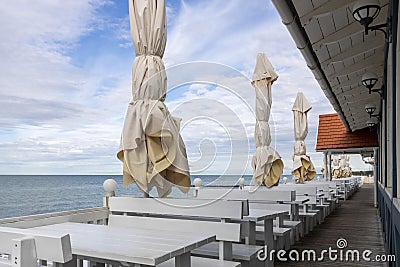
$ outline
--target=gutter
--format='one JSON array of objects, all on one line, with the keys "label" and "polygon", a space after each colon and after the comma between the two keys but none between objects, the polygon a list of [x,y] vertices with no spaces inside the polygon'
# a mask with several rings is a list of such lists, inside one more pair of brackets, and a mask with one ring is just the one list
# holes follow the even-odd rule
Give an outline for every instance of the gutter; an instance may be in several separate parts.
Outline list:
[{"label": "gutter", "polygon": [[309,68],[312,72],[315,78],[319,84],[325,95],[328,99],[339,116],[345,127],[347,131],[353,132],[346,118],[339,102],[336,96],[333,92],[332,89],[315,53],[312,48],[311,44],[305,31],[302,27],[300,22],[299,17],[295,8],[290,0],[272,0],[273,3],[281,17],[283,23],[287,28],[292,37],[295,42],[297,47],[300,51],[304,58]]}]

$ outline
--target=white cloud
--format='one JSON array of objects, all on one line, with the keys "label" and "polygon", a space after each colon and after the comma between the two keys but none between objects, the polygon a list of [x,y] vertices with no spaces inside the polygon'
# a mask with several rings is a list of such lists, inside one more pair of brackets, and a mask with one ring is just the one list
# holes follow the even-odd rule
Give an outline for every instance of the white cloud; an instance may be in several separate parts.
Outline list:
[{"label": "white cloud", "polygon": [[[71,0],[65,1],[39,0],[29,6],[25,0],[1,1],[0,31],[2,38],[0,44],[0,104],[2,108],[0,112],[0,173],[105,173],[121,173],[121,166],[115,157],[127,105],[131,97],[130,79],[133,54],[127,13],[117,18],[110,17],[97,11],[106,5],[113,6],[116,2],[101,0]],[[254,150],[253,135],[255,118],[252,113],[254,102],[254,91],[249,82],[258,52],[265,52],[281,77],[273,86],[273,100],[271,126],[274,131],[274,145],[283,158],[286,166],[286,172],[290,172],[293,138],[293,131],[291,107],[298,91],[303,91],[313,107],[309,114],[310,132],[306,141],[309,151],[318,167],[322,159],[320,154],[314,153],[318,114],[332,112],[332,108],[324,96],[271,4],[262,0],[246,1],[237,0],[225,1],[206,0],[202,1],[181,1],[178,9],[175,3],[167,1],[168,27],[168,39],[164,60],[170,71],[168,75],[170,86],[186,80],[208,82],[212,84],[196,83],[169,92],[166,102],[173,114],[189,119],[201,115],[208,117],[195,120],[181,132],[186,142],[191,164],[199,168],[206,166],[202,160],[214,162],[205,172],[218,173],[229,167],[232,174],[246,168],[251,172],[246,160]],[[92,59],[81,50],[87,36],[98,42],[102,33],[115,40],[115,47],[109,47]],[[203,64],[180,68],[175,65],[192,61],[202,61],[215,62],[220,64]],[[235,143],[233,160],[230,150],[229,140]]]}]

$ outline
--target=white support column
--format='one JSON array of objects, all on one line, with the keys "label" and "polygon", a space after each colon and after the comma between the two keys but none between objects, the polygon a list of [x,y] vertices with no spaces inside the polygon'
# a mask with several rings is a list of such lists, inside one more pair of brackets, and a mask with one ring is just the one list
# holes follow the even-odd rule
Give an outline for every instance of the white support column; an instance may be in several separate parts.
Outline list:
[{"label": "white support column", "polygon": [[378,163],[378,150],[376,147],[374,150],[374,167],[373,171],[374,183],[374,207],[377,207],[377,187],[378,181],[377,183],[378,177],[377,169]]},{"label": "white support column", "polygon": [[[380,172],[381,182],[384,187],[386,187],[386,182],[385,182],[387,178],[386,175],[386,155],[385,151],[386,145],[386,139],[385,122],[386,110],[384,109],[382,109],[382,121],[380,124],[381,129],[380,140],[380,159],[381,165]],[[384,100],[382,106],[385,106],[386,104]]]},{"label": "white support column", "polygon": [[328,165],[327,172],[327,178],[329,181],[332,180],[332,156],[330,151],[329,150],[327,155],[328,155],[327,163]]},{"label": "white support column", "polygon": [[323,152],[323,161],[324,171],[323,176],[324,180],[326,180],[327,182],[328,178],[328,174],[327,176],[328,171],[327,156],[327,152],[325,152],[327,151]]}]

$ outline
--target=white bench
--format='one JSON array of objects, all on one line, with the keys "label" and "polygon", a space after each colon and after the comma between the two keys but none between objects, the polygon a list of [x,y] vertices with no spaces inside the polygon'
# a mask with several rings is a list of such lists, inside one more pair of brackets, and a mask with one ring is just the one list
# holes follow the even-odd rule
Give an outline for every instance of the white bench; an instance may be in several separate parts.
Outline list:
[{"label": "white bench", "polygon": [[301,184],[282,184],[280,188],[287,188],[292,190],[296,190],[296,196],[305,196],[309,198],[309,201],[302,206],[304,206],[304,210],[301,214],[308,217],[312,218],[312,224],[309,224],[309,229],[311,232],[313,228],[317,223],[321,224],[325,218],[325,214],[327,214],[328,205],[322,203],[321,197],[323,196],[323,193],[319,192],[317,185]]},{"label": "white bench", "polygon": [[326,215],[327,216],[334,210],[337,208],[339,202],[337,201],[339,200],[338,195],[338,190],[336,184],[328,181],[319,181],[321,182],[313,181],[309,181],[311,182],[306,182],[307,185],[314,185],[318,187],[319,192],[323,193],[322,200],[323,200],[322,204],[328,204],[329,208]]},{"label": "white bench", "polygon": [[[290,236],[290,245],[294,245],[295,242],[300,240],[300,237],[304,237],[303,226],[302,227],[303,222],[299,220],[284,220],[281,222],[278,220],[274,220],[274,232],[276,236],[280,236],[282,238],[273,238],[276,243],[276,248],[281,248],[288,249],[288,243],[284,232],[280,232],[282,229],[287,230],[286,228],[292,229]],[[276,210],[280,211],[284,210],[288,211],[291,215],[292,209],[290,204],[277,204],[257,202],[253,202],[249,204],[250,209],[255,208],[253,209]],[[260,232],[258,232],[258,239],[261,238]],[[261,231],[260,227],[258,227],[258,231]],[[259,223],[258,226],[262,226]]]},{"label": "white bench", "polygon": [[[197,198],[204,199],[218,199],[241,200],[245,199],[250,203],[267,203],[276,204],[286,202],[290,203],[296,199],[296,192],[293,190],[283,190],[279,191],[266,189],[265,190],[261,187],[254,190],[247,190],[219,188],[204,188],[198,189],[196,194]],[[275,248],[289,248],[292,243],[293,243],[290,236],[294,237],[294,233],[293,227],[287,228],[281,224],[274,226],[273,231]],[[266,242],[267,241],[260,237],[265,236],[259,231],[256,237],[258,241],[259,240]],[[260,230],[263,228],[259,227],[257,228]]]},{"label": "white bench", "polygon": [[[267,200],[262,202],[267,203],[273,203],[272,199],[276,201],[275,203],[286,203],[291,204],[292,208],[292,214],[297,216],[291,218],[291,221],[301,219],[303,228],[302,233],[307,234],[313,229],[317,222],[317,218],[319,215],[318,211],[307,210],[307,206],[311,204],[316,204],[316,196],[309,191],[309,189],[306,189],[310,196],[305,196],[304,192],[300,195],[296,190],[297,188],[293,187],[280,185],[281,186],[271,188],[261,187],[258,188],[254,186],[245,188],[246,190],[260,192],[257,194],[266,194],[263,198]],[[286,200],[281,201],[285,191],[291,191],[295,196],[290,201]],[[304,196],[307,200],[307,202],[303,204],[300,203],[296,200],[304,198]],[[302,205],[306,208],[302,211],[298,210],[299,205]]]},{"label": "white bench", "polygon": [[[242,224],[239,222],[230,222],[234,219],[241,220],[248,210],[247,202],[243,201],[212,201],[196,199],[176,199],[168,198],[164,199],[150,198],[120,197],[111,197],[109,200],[110,213],[109,218],[109,226],[135,227],[139,228],[152,229],[156,228],[160,230],[186,232],[196,232],[204,234],[211,234],[216,235],[217,242],[209,244],[207,248],[215,246],[215,250],[211,251],[202,247],[192,250],[192,258],[193,266],[239,266],[240,263],[231,261],[233,260],[242,262],[242,266],[255,266],[262,263],[256,257],[257,252],[263,247],[253,245],[253,246],[242,244],[232,244],[241,241]],[[245,247],[247,254],[238,254],[237,248]],[[193,256],[216,257],[220,260],[210,259],[199,259]],[[173,260],[172,260],[160,266],[173,266]]]},{"label": "white bench", "polygon": [[6,254],[10,255],[10,260],[0,259],[0,267],[31,267],[38,266],[38,260],[52,261],[54,267],[68,266],[76,266],[76,258],[74,262],[73,260],[70,239],[69,235],[58,235],[42,233],[38,233],[32,230],[26,229],[19,229],[4,227],[0,227],[0,254]]}]

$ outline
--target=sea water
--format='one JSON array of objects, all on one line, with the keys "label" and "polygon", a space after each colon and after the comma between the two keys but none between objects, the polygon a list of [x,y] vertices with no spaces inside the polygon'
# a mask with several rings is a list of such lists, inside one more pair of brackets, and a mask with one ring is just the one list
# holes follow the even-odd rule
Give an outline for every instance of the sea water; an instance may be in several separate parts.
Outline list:
[{"label": "sea water", "polygon": [[[5,218],[54,212],[90,208],[102,206],[104,193],[103,182],[107,179],[111,178],[116,180],[118,185],[116,192],[117,196],[127,195],[138,196],[144,196],[134,184],[127,187],[122,187],[122,176],[118,175],[0,175],[0,218]],[[191,177],[192,182],[195,178],[202,178],[203,185],[226,186],[231,186],[236,184],[240,176],[201,175]],[[180,192],[177,188],[173,188],[171,195],[173,197],[186,197],[187,195]],[[252,180],[252,175],[243,176],[246,185],[250,185]],[[156,190],[152,190],[151,195],[157,196]],[[291,181],[291,175],[287,175],[288,180]],[[192,192],[187,194],[191,196]]]}]

